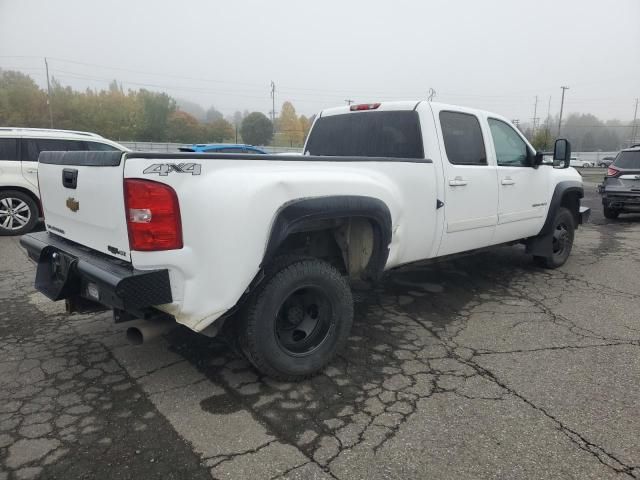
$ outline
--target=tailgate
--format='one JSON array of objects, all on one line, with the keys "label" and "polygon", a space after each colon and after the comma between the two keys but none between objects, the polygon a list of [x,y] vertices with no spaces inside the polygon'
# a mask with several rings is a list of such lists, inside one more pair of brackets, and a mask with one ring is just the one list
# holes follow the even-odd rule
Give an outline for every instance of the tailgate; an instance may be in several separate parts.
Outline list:
[{"label": "tailgate", "polygon": [[130,261],[129,241],[125,213],[123,186],[123,173],[124,167],[123,152],[42,152],[39,157],[38,178],[41,198],[47,230],[58,235],[90,248],[114,257]]}]

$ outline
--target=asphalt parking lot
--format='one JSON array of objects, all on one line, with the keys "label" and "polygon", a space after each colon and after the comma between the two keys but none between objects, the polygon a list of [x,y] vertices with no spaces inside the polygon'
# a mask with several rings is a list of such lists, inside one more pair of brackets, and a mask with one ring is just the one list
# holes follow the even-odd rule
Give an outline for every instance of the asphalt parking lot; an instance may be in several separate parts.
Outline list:
[{"label": "asphalt parking lot", "polygon": [[34,269],[14,238],[0,238],[0,480],[37,478],[188,479],[319,479],[640,478],[640,275],[640,215],[604,220],[595,191],[599,171],[585,176],[586,204],[594,208],[592,223],[580,229],[569,264],[553,272],[535,267],[520,247],[509,247],[427,267],[410,267],[391,273],[376,291],[358,295],[354,331],[346,351],[321,375],[300,384],[277,383],[260,377],[227,345],[177,328],[158,342],[132,347],[124,339],[126,324],[114,325],[107,314],[65,316],[63,304],[50,302],[33,289]]}]

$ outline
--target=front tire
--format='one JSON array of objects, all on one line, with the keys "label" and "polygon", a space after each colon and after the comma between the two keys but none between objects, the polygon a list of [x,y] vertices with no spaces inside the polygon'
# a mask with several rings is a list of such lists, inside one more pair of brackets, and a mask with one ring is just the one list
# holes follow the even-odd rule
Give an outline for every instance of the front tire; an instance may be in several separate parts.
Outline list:
[{"label": "front tire", "polygon": [[552,235],[551,239],[552,245],[550,254],[546,256],[534,256],[535,263],[541,267],[553,269],[562,266],[567,260],[571,252],[573,244],[575,231],[575,227],[573,215],[567,208],[561,207],[554,218]]},{"label": "front tire", "polygon": [[22,192],[14,190],[0,191],[0,236],[5,236],[22,235],[31,231],[35,225],[38,219],[38,208],[36,203],[31,196]]},{"label": "front tire", "polygon": [[350,333],[353,319],[353,301],[348,283],[337,269],[325,261],[307,257],[289,257],[286,262],[273,262],[278,267],[272,270],[267,268],[267,276],[251,296],[240,318],[238,334],[240,347],[247,358],[259,371],[270,377],[285,381],[297,381],[310,377],[325,367],[344,346]]},{"label": "front tire", "polygon": [[610,219],[617,219],[620,213],[619,211],[608,207],[603,207],[603,213],[605,218]]}]

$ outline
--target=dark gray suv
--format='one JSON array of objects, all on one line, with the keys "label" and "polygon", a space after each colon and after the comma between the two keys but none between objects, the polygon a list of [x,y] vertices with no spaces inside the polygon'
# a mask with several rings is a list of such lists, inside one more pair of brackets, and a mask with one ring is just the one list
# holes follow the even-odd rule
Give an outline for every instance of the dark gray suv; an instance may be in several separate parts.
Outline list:
[{"label": "dark gray suv", "polygon": [[618,217],[620,213],[640,213],[640,144],[639,144],[623,150],[617,155],[613,163],[608,167],[607,174],[603,182],[599,187],[599,191],[602,197],[604,216],[609,219],[614,219]]}]

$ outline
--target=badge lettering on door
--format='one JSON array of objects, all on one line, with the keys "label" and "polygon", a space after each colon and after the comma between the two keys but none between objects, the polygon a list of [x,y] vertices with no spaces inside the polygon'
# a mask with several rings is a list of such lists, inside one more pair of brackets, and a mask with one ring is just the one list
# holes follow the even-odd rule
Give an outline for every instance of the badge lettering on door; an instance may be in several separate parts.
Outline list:
[{"label": "badge lettering on door", "polygon": [[167,176],[170,172],[181,173],[189,173],[193,175],[201,175],[201,165],[196,163],[183,163],[179,164],[167,163],[161,163],[159,164],[154,164],[144,169],[143,174],[157,174],[160,176]]},{"label": "badge lettering on door", "polygon": [[73,212],[77,212],[79,209],[79,201],[78,201],[71,197],[69,197],[66,201],[66,206]]}]

